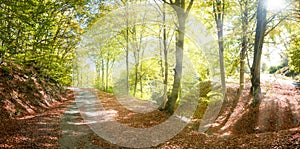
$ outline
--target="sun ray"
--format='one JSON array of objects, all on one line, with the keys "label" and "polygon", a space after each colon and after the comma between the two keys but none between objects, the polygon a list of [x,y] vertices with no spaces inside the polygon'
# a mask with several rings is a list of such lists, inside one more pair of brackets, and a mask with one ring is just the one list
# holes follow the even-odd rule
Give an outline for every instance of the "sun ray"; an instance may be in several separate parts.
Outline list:
[{"label": "sun ray", "polygon": [[285,5],[286,1],[284,0],[267,0],[267,4],[266,2],[267,8],[269,10],[274,11],[278,10],[283,9],[283,8]]}]

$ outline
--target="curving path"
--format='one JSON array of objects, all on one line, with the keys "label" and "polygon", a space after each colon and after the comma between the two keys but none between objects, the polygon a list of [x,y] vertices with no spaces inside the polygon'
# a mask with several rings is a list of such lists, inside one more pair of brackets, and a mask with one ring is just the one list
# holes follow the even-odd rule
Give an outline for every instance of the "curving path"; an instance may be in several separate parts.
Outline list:
[{"label": "curving path", "polygon": [[[185,128],[188,123],[178,117],[177,112],[184,112],[191,109],[191,105],[185,104],[178,108],[174,115],[171,116],[166,120],[158,125],[147,128],[142,128],[130,127],[115,120],[118,115],[118,111],[112,109],[108,110],[103,107],[98,98],[93,91],[78,89],[73,89],[78,93],[74,103],[70,105],[64,115],[60,126],[62,131],[62,137],[58,140],[62,148],[100,148],[89,141],[89,136],[92,134],[108,141],[111,145],[115,144],[120,146],[132,148],[142,148],[156,146],[171,139]],[[130,110],[135,110],[142,113],[153,110],[154,107],[150,104],[139,102],[139,100],[132,99],[130,100],[123,100],[123,105],[127,106]],[[117,104],[112,106],[118,106]],[[193,105],[195,109],[197,107]]]},{"label": "curving path", "polygon": [[78,100],[75,100],[68,108],[65,112],[62,119],[60,126],[60,127],[62,131],[62,135],[59,139],[59,143],[61,148],[70,149],[80,148],[97,149],[101,148],[101,147],[93,145],[93,143],[89,140],[88,136],[90,133],[94,133],[89,127],[87,122],[83,120],[78,107],[78,102],[80,102],[82,100],[77,99],[82,99],[83,103],[84,101],[87,107],[88,106],[92,108],[95,104],[93,102],[89,102],[89,101],[93,101],[94,97],[80,89],[72,89],[78,92],[79,96],[80,97],[85,96],[85,98],[75,98]]}]

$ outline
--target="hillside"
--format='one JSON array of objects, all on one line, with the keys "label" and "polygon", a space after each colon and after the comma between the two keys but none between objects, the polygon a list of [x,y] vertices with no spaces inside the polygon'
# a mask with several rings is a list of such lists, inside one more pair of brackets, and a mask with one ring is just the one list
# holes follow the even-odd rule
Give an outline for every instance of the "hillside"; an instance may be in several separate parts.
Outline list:
[{"label": "hillside", "polygon": [[39,75],[38,71],[34,67],[30,66],[23,66],[13,63],[3,62],[0,66],[0,117],[1,121],[5,119],[10,119],[21,118],[25,116],[33,115],[44,111],[57,104],[66,100],[66,90],[61,86],[53,80],[44,76]]}]

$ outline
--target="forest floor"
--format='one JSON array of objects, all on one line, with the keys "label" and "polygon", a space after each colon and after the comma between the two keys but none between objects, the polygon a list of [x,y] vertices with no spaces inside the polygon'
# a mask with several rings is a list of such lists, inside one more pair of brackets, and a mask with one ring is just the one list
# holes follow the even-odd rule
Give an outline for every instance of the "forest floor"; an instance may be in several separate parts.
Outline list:
[{"label": "forest floor", "polygon": [[[195,128],[195,124],[191,123],[182,131],[170,140],[155,147],[156,148],[225,148],[223,147],[233,148],[300,148],[300,90],[289,84],[274,84],[271,86],[267,87],[267,83],[263,83],[263,87],[269,90],[263,90],[264,98],[260,106],[256,108],[250,108],[250,98],[246,92],[238,100],[234,99],[237,91],[229,87],[228,91],[228,95],[230,102],[226,104],[222,109],[219,116],[216,121],[218,129],[212,128],[208,130],[208,134],[199,133]],[[146,114],[136,113],[128,110],[117,101],[113,95],[100,91],[96,91],[98,97],[106,110],[113,110],[118,112],[114,116],[115,120],[121,123],[132,127],[141,128],[148,128],[159,124],[170,117],[166,114],[157,110]],[[90,133],[89,137],[93,144],[106,148],[119,148],[117,145],[113,145],[101,138],[94,133]],[[223,117],[227,117],[226,121]]]},{"label": "forest floor", "polygon": [[16,118],[17,119],[1,119],[0,128],[0,148],[60,148],[59,139],[62,135],[62,130],[60,127],[61,120],[68,106],[74,102],[74,95],[72,91],[68,89],[65,101],[53,104],[49,109],[42,112]]},{"label": "forest floor", "polygon": [[[262,84],[264,98],[259,107],[253,108],[250,105],[251,99],[247,92],[243,93],[239,99],[236,98],[237,90],[236,86],[232,85],[228,88],[228,97],[229,101],[223,106],[219,115],[215,123],[215,127],[209,129],[207,134],[197,132],[197,124],[193,123],[188,124],[183,130],[170,140],[158,145],[152,148],[251,148],[300,148],[300,89],[298,89],[288,83],[275,82],[267,78]],[[99,136],[88,126],[89,122],[83,118],[72,92],[68,90],[67,99],[62,102],[54,104],[47,110],[40,113],[29,116],[23,116],[16,119],[6,120],[1,120],[0,127],[0,148],[122,148],[109,142]],[[113,95],[100,91],[88,90],[94,92],[103,106],[110,114],[107,120],[113,119],[125,125],[138,128],[149,128],[165,121],[170,116],[163,112],[156,110],[145,114],[135,113],[123,107],[116,99]],[[245,88],[249,90],[249,83]],[[90,109],[95,109],[95,107],[90,107]]]}]

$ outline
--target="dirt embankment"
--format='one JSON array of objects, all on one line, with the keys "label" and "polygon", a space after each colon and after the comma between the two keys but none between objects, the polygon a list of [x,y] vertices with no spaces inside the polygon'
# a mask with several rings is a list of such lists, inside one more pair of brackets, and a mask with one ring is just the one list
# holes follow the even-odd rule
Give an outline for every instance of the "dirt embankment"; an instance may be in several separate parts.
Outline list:
[{"label": "dirt embankment", "polygon": [[22,66],[12,63],[7,63],[5,62],[0,65],[0,120],[9,119],[20,118],[26,116],[31,115],[42,112],[46,110],[57,103],[64,101],[66,93],[64,89],[55,82],[55,81],[40,75],[33,67],[26,67]]},{"label": "dirt embankment", "polygon": [[2,63],[0,66],[0,134],[0,148],[61,148],[57,140],[61,134],[59,126],[62,116],[67,106],[74,101],[74,93],[70,90],[66,90],[60,86],[54,81],[48,78],[48,79],[42,76],[32,67],[26,67],[11,63]]}]

